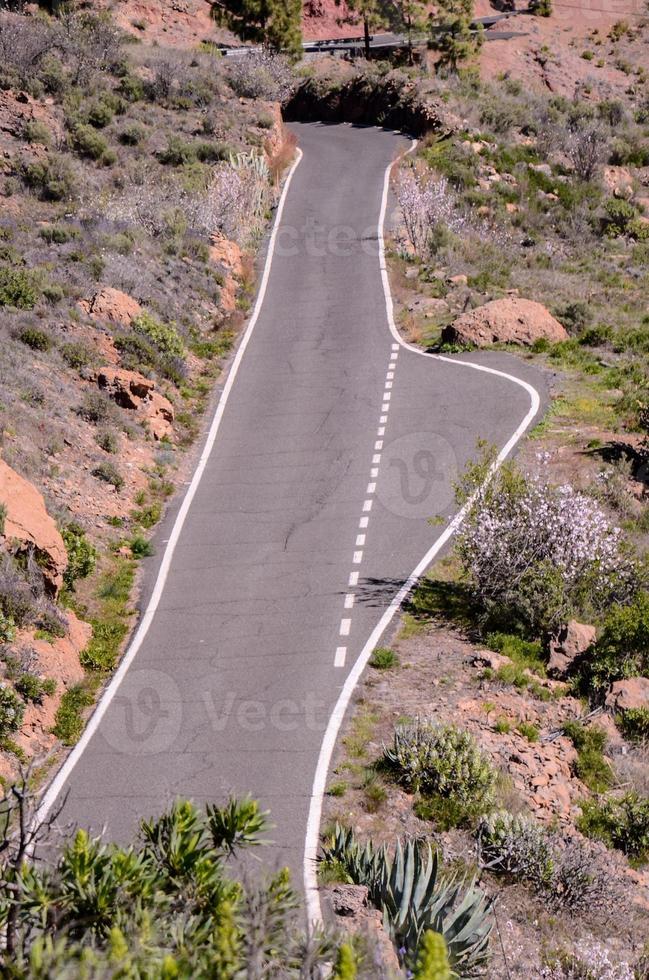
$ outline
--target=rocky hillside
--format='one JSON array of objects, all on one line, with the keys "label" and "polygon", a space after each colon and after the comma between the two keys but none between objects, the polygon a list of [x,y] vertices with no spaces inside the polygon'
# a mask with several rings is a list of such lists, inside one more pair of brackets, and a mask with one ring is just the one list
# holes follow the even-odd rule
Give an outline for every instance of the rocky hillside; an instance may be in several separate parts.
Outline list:
[{"label": "rocky hillside", "polygon": [[129,627],[135,562],[150,553],[149,536],[183,468],[184,453],[198,435],[211,390],[246,311],[254,277],[254,253],[276,195],[276,180],[292,150],[285,145],[276,98],[283,84],[257,65],[232,73],[209,54],[133,44],[112,21],[82,12],[51,21],[41,16],[0,15],[0,417],[1,442],[0,611],[3,681],[0,709],[0,776],[11,775],[19,759],[43,755],[58,739],[69,744],[79,736],[82,713],[114,663]]}]

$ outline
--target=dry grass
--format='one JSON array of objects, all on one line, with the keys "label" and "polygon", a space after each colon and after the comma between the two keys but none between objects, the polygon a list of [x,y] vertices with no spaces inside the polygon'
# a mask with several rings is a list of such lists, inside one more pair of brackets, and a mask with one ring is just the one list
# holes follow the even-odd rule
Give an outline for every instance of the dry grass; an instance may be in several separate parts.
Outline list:
[{"label": "dry grass", "polygon": [[618,754],[614,760],[614,767],[620,787],[626,790],[633,790],[644,796],[649,796],[649,742],[634,747],[626,754]]},{"label": "dry grass", "polygon": [[295,134],[282,126],[282,141],[279,148],[274,152],[269,152],[268,143],[266,149],[270,174],[274,185],[278,186],[284,172],[291,164],[295,157],[297,142],[297,138]]}]

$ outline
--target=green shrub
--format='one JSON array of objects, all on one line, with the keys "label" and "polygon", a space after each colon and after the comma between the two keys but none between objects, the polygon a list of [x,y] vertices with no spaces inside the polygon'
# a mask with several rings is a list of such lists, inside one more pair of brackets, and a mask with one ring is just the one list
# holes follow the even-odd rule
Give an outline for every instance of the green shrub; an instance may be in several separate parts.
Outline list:
[{"label": "green shrub", "polygon": [[70,746],[75,744],[81,736],[84,727],[83,714],[84,710],[93,704],[93,696],[83,685],[76,685],[66,691],[63,695],[55,716],[55,722],[52,732],[64,744]]},{"label": "green shrub", "polygon": [[78,237],[79,233],[76,228],[69,228],[62,225],[50,225],[39,230],[39,236],[45,240],[48,244],[64,244],[73,239]]},{"label": "green shrub", "polygon": [[477,830],[479,860],[482,867],[511,879],[526,882],[543,895],[544,905],[550,910],[569,910],[583,913],[600,903],[608,888],[607,874],[593,864],[592,848],[578,841],[571,841],[566,845],[557,847],[549,832],[530,818],[501,811],[483,818]]},{"label": "green shrub", "polygon": [[0,610],[0,644],[7,644],[13,642],[16,632],[13,620]]},{"label": "green shrub", "polygon": [[531,0],[529,7],[530,12],[535,16],[550,17],[553,9],[552,0]]},{"label": "green shrub", "polygon": [[230,147],[224,143],[198,142],[195,147],[195,153],[196,157],[200,162],[213,163],[229,159],[231,151]]},{"label": "green shrub", "polygon": [[61,356],[67,365],[71,368],[78,371],[90,365],[93,360],[93,355],[89,347],[82,341],[72,341],[62,344],[59,350]]},{"label": "green shrub", "polygon": [[601,346],[610,342],[614,336],[613,328],[607,324],[598,324],[591,327],[587,327],[579,337],[580,344],[594,347]]},{"label": "green shrub", "polygon": [[118,91],[121,96],[129,102],[135,102],[143,100],[145,96],[145,88],[144,81],[137,76],[127,73],[121,78]]},{"label": "green shrub", "polygon": [[620,137],[615,140],[610,158],[610,162],[615,165],[639,167],[649,166],[649,141],[642,139],[634,134],[633,136]]},{"label": "green shrub", "polygon": [[409,790],[448,797],[459,802],[487,808],[491,802],[495,786],[496,774],[488,759],[481,751],[472,735],[451,725],[439,726],[430,721],[417,719],[416,723],[396,726],[392,747],[384,747],[384,758],[393,769],[399,781]]},{"label": "green shrub", "polygon": [[0,307],[7,306],[25,310],[32,309],[40,297],[40,284],[32,271],[20,269],[15,269],[9,266],[0,266]]},{"label": "green shrub", "polygon": [[119,440],[116,432],[112,430],[108,429],[97,433],[95,438],[98,445],[106,452],[113,454],[117,452],[119,448]]},{"label": "green shrub", "polygon": [[15,687],[17,691],[25,701],[41,705],[45,696],[53,694],[56,687],[56,682],[51,679],[45,680],[32,673],[26,672],[21,675],[15,682]]},{"label": "green shrub", "polygon": [[184,353],[184,343],[173,323],[162,323],[147,313],[143,313],[133,319],[131,325],[136,332],[143,334],[152,342],[157,350],[162,354],[175,357],[182,357]]},{"label": "green shrub", "polygon": [[25,125],[23,131],[23,137],[27,142],[40,144],[46,146],[50,146],[50,132],[46,125],[38,120],[30,120]]},{"label": "green shrub", "polygon": [[64,93],[68,84],[67,76],[63,65],[59,58],[51,54],[46,54],[40,65],[38,75],[39,80],[43,85],[46,91],[55,95],[60,95]]},{"label": "green shrub", "polygon": [[515,634],[509,634],[501,632],[488,633],[484,641],[489,648],[508,657],[519,667],[528,669],[544,677],[546,673],[545,664],[542,654],[542,644],[538,641],[528,641]]},{"label": "green shrub", "polygon": [[127,627],[125,623],[116,620],[94,621],[92,637],[87,647],[80,655],[80,662],[85,668],[95,671],[105,671],[112,670],[119,654],[120,646],[127,633]]},{"label": "green shrub", "polygon": [[477,831],[481,864],[495,873],[505,874],[530,882],[538,889],[544,888],[550,880],[554,869],[553,853],[547,834],[541,826],[531,818],[523,815],[517,815],[501,810],[482,818]]},{"label": "green shrub", "polygon": [[145,127],[138,123],[131,123],[123,128],[120,132],[118,138],[123,145],[130,146],[136,146],[140,144],[145,140],[147,133]]},{"label": "green shrub", "polygon": [[630,224],[638,215],[637,209],[629,202],[623,199],[611,198],[605,204],[604,208],[605,212],[605,216],[603,220],[603,226],[606,233],[611,236],[628,234]]},{"label": "green shrub", "polygon": [[61,533],[66,547],[68,562],[64,575],[64,583],[70,590],[78,579],[86,578],[95,568],[97,557],[97,551],[87,538],[83,528],[78,524],[73,522],[62,528]]},{"label": "green shrub", "polygon": [[118,409],[110,399],[104,392],[94,389],[90,389],[84,393],[82,405],[78,407],[77,413],[87,421],[96,424],[107,423],[119,420],[119,416]]},{"label": "green shrub", "polygon": [[522,722],[517,726],[517,730],[520,734],[531,742],[538,742],[540,733],[538,727],[532,723],[528,722]]},{"label": "green shrub", "polygon": [[505,717],[499,717],[494,724],[494,731],[500,734],[507,734],[511,731],[512,727],[510,720]]},{"label": "green shrub", "polygon": [[649,741],[649,708],[645,707],[633,708],[624,710],[618,719],[618,723],[625,738],[631,741],[638,741],[640,742]]},{"label": "green shrub", "polygon": [[103,100],[95,100],[86,107],[85,114],[88,123],[96,128],[103,128],[109,124],[112,120],[114,115],[113,109],[109,106],[107,102]]},{"label": "green shrub", "polygon": [[636,217],[634,220],[630,221],[627,227],[627,232],[632,239],[639,242],[644,242],[649,241],[649,223],[646,221]]},{"label": "green shrub", "polygon": [[40,195],[42,199],[52,201],[61,201],[74,199],[77,193],[77,188],[74,173],[68,160],[64,156],[50,154],[46,161],[30,163],[23,168],[23,179],[28,187]]},{"label": "green shrub", "polygon": [[54,283],[46,283],[42,289],[42,295],[47,301],[53,305],[62,301],[65,295],[65,291],[61,285]]},{"label": "green shrub", "polygon": [[354,948],[350,943],[343,943],[339,948],[333,971],[331,975],[331,980],[356,980],[357,976],[357,960]]},{"label": "green shrub", "polygon": [[589,305],[582,301],[574,301],[568,303],[564,306],[555,312],[557,318],[571,335],[576,336],[581,336],[590,325],[592,321],[592,314]]},{"label": "green shrub", "polygon": [[636,861],[641,862],[649,859],[649,797],[640,796],[636,791],[632,791],[619,798],[611,798],[600,801],[591,800],[580,803],[582,813],[577,822],[578,829],[586,836],[601,840],[609,846],[622,851],[628,856]]},{"label": "green shrub", "polygon": [[126,368],[133,370],[140,370],[156,366],[158,355],[153,345],[147,341],[144,336],[140,336],[136,334],[130,334],[114,338],[114,345],[121,355],[122,362]]},{"label": "green shrub", "polygon": [[618,680],[639,676],[649,676],[649,594],[642,590],[633,602],[625,606],[615,606],[606,618],[599,638],[589,650],[580,664],[580,679],[582,687],[600,701],[611,684]]},{"label": "green shrub", "polygon": [[80,155],[91,159],[97,161],[101,160],[108,151],[108,144],[104,137],[95,130],[92,126],[85,124],[81,124],[75,128],[73,135],[73,146]]},{"label": "green shrub", "polygon": [[133,511],[132,516],[133,520],[145,528],[152,528],[160,519],[162,507],[158,501],[152,503],[140,510]]},{"label": "green shrub", "polygon": [[376,669],[381,670],[389,669],[399,665],[399,658],[390,648],[376,648],[369,661],[370,666]]},{"label": "green shrub", "polygon": [[157,156],[159,161],[164,164],[174,166],[180,166],[195,161],[197,157],[196,144],[186,141],[177,135],[168,136],[168,143],[166,148],[158,152]]},{"label": "green shrub", "polygon": [[51,337],[44,331],[34,327],[24,327],[18,335],[18,339],[32,350],[43,352],[49,351],[52,345]]},{"label": "green shrub", "polygon": [[24,704],[13,689],[4,683],[0,682],[0,739],[5,739],[20,728],[24,714]]},{"label": "green shrub", "polygon": [[141,558],[148,557],[154,554],[154,550],[150,541],[143,536],[138,534],[133,537],[130,542],[130,548],[132,553],[135,558]]},{"label": "green shrub", "polygon": [[92,470],[92,474],[98,479],[111,485],[118,491],[122,489],[124,485],[124,480],[115,465],[111,462],[107,461],[103,461]]},{"label": "green shrub", "polygon": [[447,797],[436,794],[430,794],[419,797],[414,803],[413,812],[420,820],[432,823],[436,831],[445,832],[457,828],[472,828],[483,811],[484,807],[465,801],[461,801],[454,797]]},{"label": "green shrub", "polygon": [[570,738],[578,754],[574,767],[575,774],[591,791],[599,793],[604,792],[613,784],[614,776],[613,772],[603,755],[607,742],[606,732],[596,725],[585,726],[577,721],[573,721],[566,724],[563,729],[565,735]]}]

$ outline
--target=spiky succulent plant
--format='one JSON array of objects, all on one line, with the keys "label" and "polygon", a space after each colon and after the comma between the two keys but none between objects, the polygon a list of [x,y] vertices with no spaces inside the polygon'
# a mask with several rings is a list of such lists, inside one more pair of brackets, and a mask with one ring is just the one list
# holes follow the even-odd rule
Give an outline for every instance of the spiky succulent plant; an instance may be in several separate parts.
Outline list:
[{"label": "spiky succulent plant", "polygon": [[392,851],[386,846],[375,848],[370,841],[361,846],[352,830],[337,825],[333,837],[324,846],[324,860],[341,862],[352,882],[368,886],[370,900],[383,914],[384,925],[397,949],[402,950],[405,963],[414,963],[422,937],[429,930],[442,934],[446,943],[450,966],[460,977],[471,977],[479,975],[486,962],[489,937],[492,929],[491,900],[471,881],[442,873],[437,853],[428,845],[420,845],[411,839],[404,844],[398,839]]}]

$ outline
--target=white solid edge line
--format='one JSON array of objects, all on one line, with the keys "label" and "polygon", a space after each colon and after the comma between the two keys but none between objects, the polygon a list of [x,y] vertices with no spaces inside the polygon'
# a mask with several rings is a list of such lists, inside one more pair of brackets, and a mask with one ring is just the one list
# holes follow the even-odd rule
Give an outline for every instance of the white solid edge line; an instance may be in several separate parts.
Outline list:
[{"label": "white solid edge line", "polygon": [[210,456],[232,388],[245,352],[262,309],[271,269],[277,235],[286,199],[292,178],[303,156],[299,147],[296,151],[296,158],[287,175],[277,208],[261,281],[252,315],[232,363],[208,433],[204,447],[170,534],[150,599],[134,636],[117,669],[103,693],[80,739],[66,758],[48,788],[33,819],[39,822],[46,817],[61,793],[73,770],[100,723],[146,636],[160,601],[168,575],[173,555],[185,521]]},{"label": "white solid edge line", "polygon": [[[348,675],[328,722],[323,739],[314,778],[307,822],[304,857],[304,886],[309,926],[317,926],[323,922],[317,876],[317,858],[323,802],[329,768],[339,732],[354,690],[377,643],[410,591],[438,553],[459,528],[478,494],[478,489],[464,505],[417,565],[389,605],[374,628]],[[532,385],[508,373],[467,361],[460,361],[440,355],[427,353],[403,340],[394,321],[393,303],[385,256],[384,225],[388,199],[390,177],[397,160],[386,167],[378,226],[379,261],[389,329],[396,342],[391,345],[393,351],[402,347],[419,355],[443,361],[456,366],[469,368],[504,378],[525,389],[530,397],[530,408],[521,423],[498,454],[487,475],[486,485],[527,429],[540,408],[540,396]],[[413,139],[408,154],[414,150],[418,141]]]}]

